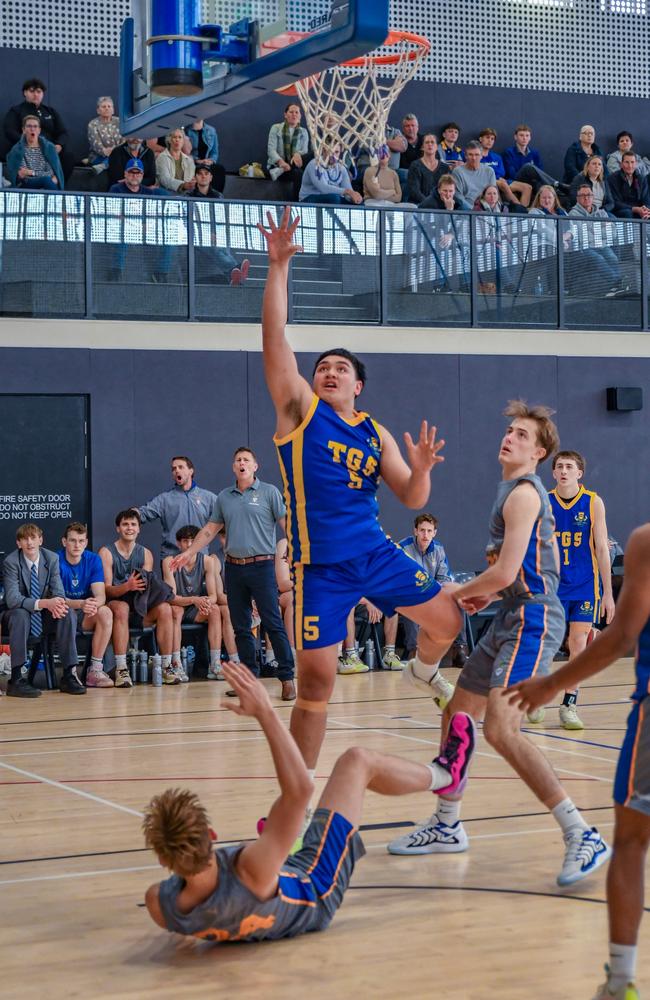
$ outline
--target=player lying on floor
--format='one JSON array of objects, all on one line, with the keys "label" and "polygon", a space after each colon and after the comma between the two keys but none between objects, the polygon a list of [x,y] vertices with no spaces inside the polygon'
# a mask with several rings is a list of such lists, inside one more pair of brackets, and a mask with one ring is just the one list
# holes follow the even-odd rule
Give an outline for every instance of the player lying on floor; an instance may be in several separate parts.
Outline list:
[{"label": "player lying on floor", "polygon": [[300,831],[312,790],[312,781],[295,742],[275,711],[264,686],[245,667],[231,663],[224,665],[224,675],[238,696],[238,703],[222,703],[232,712],[257,719],[268,741],[280,786],[280,795],[272,807],[262,833],[255,842],[215,848],[216,835],[198,798],[190,790],[170,789],[152,799],[145,812],[143,827],[146,843],[173,875],[149,887],[144,897],[152,919],[164,929],[213,941],[278,939],[327,928],[342,901],[357,859],[366,853],[358,829],[365,789],[389,796],[444,789],[448,796],[464,786],[476,738],[472,718],[460,712],[453,717],[440,754],[431,764],[420,764],[355,746],[338,758],[303,840],[303,848],[291,856],[287,856]]}]

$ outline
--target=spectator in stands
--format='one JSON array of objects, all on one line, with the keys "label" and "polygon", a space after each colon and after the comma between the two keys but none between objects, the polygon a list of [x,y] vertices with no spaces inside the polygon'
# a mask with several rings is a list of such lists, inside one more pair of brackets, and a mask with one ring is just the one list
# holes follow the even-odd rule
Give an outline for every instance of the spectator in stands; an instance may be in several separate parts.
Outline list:
[{"label": "spectator in stands", "polygon": [[[221,614],[218,598],[223,591],[218,557],[202,552],[194,553],[187,565],[173,573],[170,568],[171,554],[163,560],[163,578],[172,589],[175,596],[172,602],[173,642],[172,664],[175,670],[180,666],[182,676],[187,677],[182,666],[181,655],[182,624],[207,624],[210,662],[207,679],[224,680],[221,670],[221,645],[222,641]],[[195,524],[181,526],[175,534],[176,551],[185,551],[190,547],[199,530]]]},{"label": "spectator in stands", "polygon": [[267,169],[272,179],[288,186],[292,201],[298,200],[306,158],[309,150],[309,138],[307,130],[301,125],[301,107],[296,101],[285,106],[283,122],[272,125],[268,135],[267,148]]},{"label": "spectator in stands", "polygon": [[[607,229],[612,227],[610,223],[603,227],[599,227],[602,245],[596,246],[596,226],[591,224],[579,227],[579,240],[575,241],[574,252],[567,259],[569,266],[568,274],[571,291],[578,294],[593,294],[596,281],[607,297],[615,296],[621,289],[621,272],[620,263],[613,249],[606,245],[607,237]],[[577,204],[569,211],[569,217],[576,220],[590,220],[601,219],[607,222],[610,217],[607,211],[594,205],[593,187],[586,179],[577,188]]]},{"label": "spectator in stands", "polygon": [[[620,170],[622,157],[624,153],[633,151],[633,136],[629,131],[625,130],[619,132],[616,138],[617,144],[617,149],[608,155],[607,162],[607,171],[612,174]],[[637,158],[637,171],[640,176],[647,176],[650,169],[650,163],[644,158],[639,155]]]},{"label": "spectator in stands", "polygon": [[604,169],[602,156],[594,155],[587,159],[581,171],[576,176],[572,182],[570,192],[570,202],[573,206],[577,201],[577,189],[586,182],[592,187],[593,195],[593,207],[597,209],[604,209],[606,213],[612,214],[614,207],[614,201]]},{"label": "spectator in stands", "polygon": [[170,589],[153,573],[153,555],[150,550],[136,542],[142,526],[138,509],[131,508],[120,511],[116,516],[117,538],[99,551],[103,567],[107,599],[113,615],[113,629],[112,638],[116,664],[115,687],[133,687],[126,661],[130,627],[155,626],[157,644],[162,657],[163,684],[177,684],[181,682],[179,672],[173,668],[171,662],[173,632],[172,611],[167,599],[171,597]]},{"label": "spectator in stands", "polygon": [[464,162],[457,165],[453,174],[458,195],[465,202],[468,209],[472,208],[477,200],[488,185],[496,185],[496,179],[494,171],[491,167],[482,163],[482,149],[479,141],[471,140],[465,148]]},{"label": "spectator in stands", "polygon": [[363,200],[362,195],[353,189],[348,170],[340,160],[341,154],[341,145],[333,136],[326,138],[321,151],[322,162],[315,158],[308,163],[304,171],[299,196],[300,202],[322,204],[343,204],[349,201],[358,206]]},{"label": "spectator in stands", "polygon": [[109,157],[115,148],[124,143],[124,138],[119,131],[119,119],[114,113],[114,105],[111,96],[100,96],[97,102],[97,116],[88,123],[87,129],[89,148],[89,163],[95,167],[97,173],[107,169]]},{"label": "spectator in stands", "polygon": [[46,84],[38,78],[30,78],[24,82],[22,89],[24,101],[10,108],[4,119],[4,132],[8,141],[13,145],[19,142],[25,117],[33,114],[39,121],[43,138],[54,145],[60,161],[65,181],[68,180],[74,168],[74,158],[66,149],[68,134],[60,115],[53,107],[43,104],[43,98],[46,91]]},{"label": "spectator in stands", "polygon": [[[217,239],[216,227],[210,233],[213,246],[211,252],[207,253],[200,252],[197,256],[197,266],[200,270],[200,283],[210,283],[213,279],[220,283],[225,276],[230,285],[234,286],[243,284],[248,278],[250,263],[248,259],[241,260],[241,265],[228,247],[218,247],[216,243]],[[196,185],[190,196],[203,199],[223,199],[223,195],[212,186],[213,176],[210,167],[206,164],[198,164],[195,175]],[[206,274],[206,263],[211,266]]]},{"label": "spectator in stands", "polygon": [[61,540],[62,548],[58,551],[59,567],[70,619],[75,623],[75,631],[92,632],[92,656],[85,683],[87,687],[112,688],[114,683],[103,668],[103,658],[112,634],[113,614],[107,606],[102,562],[98,555],[88,549],[88,534],[86,524],[72,521],[66,528]]},{"label": "spectator in stands", "polygon": [[219,145],[217,132],[215,128],[201,119],[197,119],[189,125],[186,134],[186,152],[193,158],[197,171],[200,164],[209,166],[213,179],[213,185],[220,193],[224,192],[226,176],[225,168],[219,162]]},{"label": "spectator in stands", "polygon": [[507,178],[509,182],[515,181],[529,184],[534,192],[537,193],[542,184],[548,184],[558,189],[559,182],[543,170],[542,161],[539,151],[530,146],[531,132],[530,126],[522,123],[516,126],[514,133],[514,144],[503,151],[503,160]]},{"label": "spectator in stands", "polygon": [[[510,289],[516,287],[517,281],[516,267],[504,263],[504,257],[502,250],[512,242],[513,233],[512,227],[504,225],[500,219],[494,219],[489,217],[512,213],[528,214],[526,208],[519,204],[509,204],[502,202],[498,185],[488,185],[474,204],[474,210],[483,213],[488,217],[479,220],[476,230],[477,247],[491,245],[496,252],[483,261],[479,276],[479,291],[485,294],[494,294],[502,288]],[[486,265],[490,261],[494,266],[488,269]]]},{"label": "spectator in stands", "polygon": [[400,153],[399,172],[403,171],[405,179],[412,163],[419,159],[421,155],[424,136],[419,131],[419,123],[417,117],[414,113],[407,113],[402,120],[402,134],[406,143],[405,147]]},{"label": "spectator in stands", "polygon": [[510,203],[529,206],[532,195],[532,188],[529,184],[515,181],[509,184],[505,176],[505,169],[503,158],[493,149],[497,134],[493,128],[484,128],[479,134],[479,141],[482,152],[481,164],[489,166],[494,170],[497,185],[502,199]]},{"label": "spectator in stands", "polygon": [[214,180],[210,165],[198,163],[196,167],[195,179],[196,183],[194,188],[190,193],[191,196],[203,199],[210,199],[223,200],[223,194],[212,185]]},{"label": "spectator in stands", "polygon": [[448,175],[448,171],[438,156],[438,146],[436,134],[426,133],[422,138],[422,156],[413,162],[409,168],[407,184],[408,192],[407,201],[418,206],[436,192],[438,182],[443,175]]},{"label": "spectator in stands", "polygon": [[[195,468],[191,459],[184,455],[171,458],[171,475],[174,485],[137,509],[142,523],[160,520],[162,533],[161,550],[161,559],[178,553],[180,549],[177,543],[177,533],[180,528],[193,525],[200,529],[208,522],[216,494],[197,485],[195,481]],[[202,552],[207,553],[206,547]]]},{"label": "spectator in stands", "polygon": [[569,185],[573,180],[583,169],[588,158],[598,156],[602,158],[603,154],[595,140],[596,133],[593,125],[583,125],[580,130],[579,139],[570,145],[565,154],[564,161],[564,182]]},{"label": "spectator in stands", "polygon": [[27,523],[19,526],[16,535],[17,549],[6,556],[3,565],[3,577],[6,607],[4,622],[8,632],[11,651],[11,675],[6,694],[16,697],[35,698],[42,693],[22,676],[22,669],[27,659],[27,644],[30,637],[35,640],[44,635],[55,633],[58,650],[64,671],[59,687],[66,694],[85,694],[86,690],[77,677],[76,668],[78,660],[75,636],[76,621],[69,614],[56,553],[42,547],[43,533],[38,525]]},{"label": "spectator in stands", "polygon": [[118,184],[124,180],[127,163],[133,160],[139,160],[142,165],[143,173],[142,185],[147,188],[153,187],[156,183],[155,155],[144,143],[142,139],[136,136],[128,136],[122,145],[116,146],[109,155],[108,162],[108,180],[110,185]]},{"label": "spectator in stands", "polygon": [[[456,186],[454,178],[451,174],[443,173],[438,180],[437,186],[426,199],[420,203],[419,208],[424,209],[440,210],[449,212],[457,210],[462,210],[465,206],[465,202],[459,198],[456,192]],[[450,239],[447,244],[451,243]]]},{"label": "spectator in stands", "polygon": [[536,215],[559,216],[566,217],[567,213],[562,207],[555,189],[552,185],[543,185],[537,193],[530,209],[530,215]]},{"label": "spectator in stands", "polygon": [[27,115],[23,124],[23,133],[20,139],[7,154],[7,173],[13,186],[32,189],[61,191],[64,185],[64,177],[55,145],[42,136],[39,118],[33,115]]},{"label": "spectator in stands", "polygon": [[156,157],[156,178],[161,187],[167,190],[181,194],[192,192],[196,184],[195,175],[196,170],[194,160],[183,151],[183,145],[186,139],[185,133],[182,128],[177,128],[170,131],[165,137],[166,149]]},{"label": "spectator in stands", "polygon": [[401,185],[396,171],[390,168],[390,150],[386,144],[377,151],[377,163],[366,168],[363,175],[364,203],[370,206],[399,204],[402,199]]},{"label": "spectator in stands", "polygon": [[630,151],[622,154],[621,169],[613,174],[610,179],[610,189],[614,202],[614,215],[620,218],[627,218],[638,217],[647,220],[650,216],[650,189],[647,177],[640,174],[637,168],[637,159],[636,154]]},{"label": "spectator in stands", "polygon": [[475,211],[493,214],[505,214],[509,213],[522,214],[527,214],[526,208],[518,202],[512,203],[505,203],[501,197],[501,191],[498,184],[489,184],[481,193],[474,203],[473,208]]},{"label": "spectator in stands", "polygon": [[465,160],[465,156],[462,149],[458,144],[458,140],[460,132],[460,128],[458,124],[454,122],[450,122],[442,126],[441,132],[442,138],[439,151],[441,160],[447,164],[447,172],[452,171],[457,165]]},{"label": "spectator in stands", "polygon": [[114,194],[121,194],[145,197],[146,196],[157,196],[164,195],[165,192],[159,189],[146,187],[143,182],[144,178],[144,166],[143,161],[138,158],[134,158],[127,161],[124,172],[124,179],[112,185],[109,189],[109,193]]}]

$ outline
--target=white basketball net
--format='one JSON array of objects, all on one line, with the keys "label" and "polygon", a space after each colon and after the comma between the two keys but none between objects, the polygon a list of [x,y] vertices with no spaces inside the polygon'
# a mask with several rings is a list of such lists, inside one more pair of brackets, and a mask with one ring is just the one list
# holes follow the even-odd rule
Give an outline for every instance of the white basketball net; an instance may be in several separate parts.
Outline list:
[{"label": "white basketball net", "polygon": [[[368,150],[372,160],[376,160],[376,151],[385,144],[388,116],[392,105],[405,86],[414,76],[420,63],[430,48],[423,38],[420,43],[410,38],[396,38],[392,33],[386,41],[391,43],[363,57],[363,66],[335,66],[316,75],[296,82],[295,87],[304,110],[306,122],[317,161],[326,166],[332,139],[341,144],[343,155],[346,151],[354,160],[362,150]],[[395,76],[389,79],[380,75],[387,67],[378,62],[377,58],[388,53],[395,55],[397,60],[387,69]]]}]

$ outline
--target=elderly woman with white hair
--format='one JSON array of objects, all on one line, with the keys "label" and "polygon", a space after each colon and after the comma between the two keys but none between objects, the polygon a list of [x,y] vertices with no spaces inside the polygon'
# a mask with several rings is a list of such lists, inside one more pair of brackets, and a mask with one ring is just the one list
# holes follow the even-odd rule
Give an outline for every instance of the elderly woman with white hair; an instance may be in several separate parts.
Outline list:
[{"label": "elderly woman with white hair", "polygon": [[588,158],[592,156],[604,157],[601,149],[595,141],[596,132],[593,125],[583,125],[580,130],[579,137],[566,151],[564,159],[564,183],[571,184],[576,175],[582,171]]},{"label": "elderly woman with white hair", "polygon": [[196,166],[192,157],[183,152],[183,147],[186,141],[186,136],[182,127],[171,130],[165,137],[166,149],[156,158],[156,176],[158,184],[167,190],[181,194],[193,191],[196,184],[195,174]]},{"label": "elderly woman with white hair", "polygon": [[100,96],[97,101],[97,116],[88,123],[87,129],[89,148],[89,162],[99,173],[108,167],[108,158],[115,147],[120,145],[125,141],[119,130],[119,118],[115,115],[113,99],[109,96]]}]

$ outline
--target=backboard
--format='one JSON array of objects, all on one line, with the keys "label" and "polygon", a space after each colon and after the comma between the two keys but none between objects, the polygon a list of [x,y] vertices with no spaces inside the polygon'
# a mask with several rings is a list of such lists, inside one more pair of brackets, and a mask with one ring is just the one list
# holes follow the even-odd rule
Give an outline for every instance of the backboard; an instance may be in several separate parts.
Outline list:
[{"label": "backboard", "polygon": [[382,43],[387,35],[389,0],[202,0],[132,0],[133,17],[124,22],[121,33],[119,110],[122,134],[137,134],[144,138],[160,136],[173,127],[188,125],[196,119],[209,118],[339,63],[364,55]]}]

